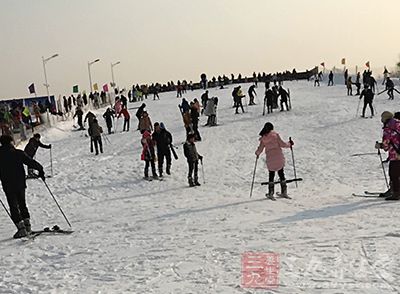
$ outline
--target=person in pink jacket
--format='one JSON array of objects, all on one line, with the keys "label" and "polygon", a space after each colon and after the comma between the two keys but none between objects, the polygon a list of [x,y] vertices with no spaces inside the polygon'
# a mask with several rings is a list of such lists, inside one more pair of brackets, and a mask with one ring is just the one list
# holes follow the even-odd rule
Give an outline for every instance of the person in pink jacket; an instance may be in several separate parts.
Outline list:
[{"label": "person in pink jacket", "polygon": [[[282,140],[278,133],[273,130],[274,126],[268,121],[264,126],[259,135],[261,136],[260,140],[260,144],[255,153],[258,158],[265,148],[266,160],[267,168],[269,172],[269,182],[273,182],[275,177],[275,172],[279,172],[278,173],[280,179],[281,191],[281,197],[288,197],[287,192],[287,188],[285,176],[284,171],[285,162],[285,158],[283,153],[282,148],[289,148],[294,145],[293,141],[285,142]],[[274,198],[274,185],[270,184],[268,187],[268,193],[266,196],[270,198]]]}]

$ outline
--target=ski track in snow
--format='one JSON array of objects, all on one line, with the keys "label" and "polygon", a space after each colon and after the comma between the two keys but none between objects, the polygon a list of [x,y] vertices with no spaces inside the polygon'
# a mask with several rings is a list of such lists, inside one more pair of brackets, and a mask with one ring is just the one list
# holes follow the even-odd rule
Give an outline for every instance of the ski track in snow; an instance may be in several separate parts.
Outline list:
[{"label": "ski track in snow", "polygon": [[[344,85],[314,88],[311,82],[288,82],[292,97],[293,111],[261,116],[264,85],[258,84],[256,106],[245,107],[248,113],[234,115],[231,96],[232,87],[222,90],[210,89],[210,96],[219,96],[218,127],[203,127],[207,118],[201,117],[200,131],[204,141],[197,143],[198,152],[204,156],[206,184],[195,188],[187,188],[187,166],[182,150],[185,134],[177,104],[181,102],[173,93],[162,94],[160,101],[146,100],[152,122],[163,121],[174,136],[179,160],[173,161],[172,174],[163,181],[142,181],[144,163],[140,161],[140,133],[136,131],[137,121],[132,110],[131,129],[130,133],[121,133],[122,119],[118,120],[118,133],[108,136],[112,145],[103,141],[105,153],[96,157],[89,152],[89,138],[85,137],[86,132],[70,132],[73,123],[69,120],[43,133],[43,142],[53,143],[54,177],[46,180],[73,225],[74,234],[66,236],[40,236],[33,241],[11,240],[14,228],[4,212],[0,213],[0,273],[0,293],[398,293],[400,289],[398,266],[398,250],[400,231],[394,225],[399,216],[398,203],[351,197],[352,193],[367,190],[384,190],[385,186],[378,156],[350,157],[352,153],[375,152],[373,143],[381,137],[379,116],[373,119],[355,118],[358,97],[346,97]],[[305,178],[296,190],[295,184],[289,184],[289,194],[294,200],[280,199],[274,202],[265,199],[266,187],[258,184],[267,180],[264,155],[259,160],[253,197],[248,199],[259,131],[266,121],[271,121],[284,140],[291,136],[295,142],[294,151],[298,176]],[[279,289],[269,290],[241,289],[241,254],[248,251],[275,252],[281,256]],[[29,180],[27,198],[34,229],[56,224],[68,228],[53,201],[41,181]],[[378,115],[384,110],[396,110],[396,101],[388,101],[384,94],[375,98],[375,110]],[[49,173],[49,153],[40,148],[37,157]],[[287,178],[293,178],[290,150],[285,150]],[[201,95],[201,90],[183,94],[189,101]],[[247,92],[248,85],[244,84],[242,89]],[[99,121],[104,126],[104,121],[100,116]]]}]

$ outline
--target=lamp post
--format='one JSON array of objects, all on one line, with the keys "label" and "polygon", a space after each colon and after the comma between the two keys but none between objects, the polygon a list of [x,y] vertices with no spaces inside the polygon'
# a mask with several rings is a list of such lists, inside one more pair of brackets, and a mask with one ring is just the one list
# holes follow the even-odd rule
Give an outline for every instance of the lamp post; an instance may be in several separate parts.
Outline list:
[{"label": "lamp post", "polygon": [[113,85],[113,89],[115,89],[115,85],[114,72],[113,70],[114,66],[118,65],[119,63],[120,65],[120,61],[113,63],[111,63],[111,69],[112,79]]},{"label": "lamp post", "polygon": [[101,60],[99,59],[97,59],[91,62],[88,62],[88,69],[89,77],[90,87],[90,91],[93,92],[91,75],[91,71],[90,69],[91,65],[92,65],[97,62]]},{"label": "lamp post", "polygon": [[[44,70],[45,84],[47,95],[48,101],[50,102],[49,88],[49,84],[48,84],[46,68],[46,63],[52,59],[58,57],[59,55],[60,54],[55,54],[47,58],[44,58],[42,55],[43,68]],[[50,125],[50,123],[49,114],[47,110],[47,117],[49,125]]]}]

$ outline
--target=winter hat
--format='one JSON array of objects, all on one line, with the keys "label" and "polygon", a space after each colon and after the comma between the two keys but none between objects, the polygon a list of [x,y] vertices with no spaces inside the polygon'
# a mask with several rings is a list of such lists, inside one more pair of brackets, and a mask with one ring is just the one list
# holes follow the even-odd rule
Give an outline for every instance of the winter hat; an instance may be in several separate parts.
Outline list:
[{"label": "winter hat", "polygon": [[165,129],[165,126],[163,122],[160,123],[160,128],[163,129]]},{"label": "winter hat", "polygon": [[384,122],[385,122],[393,118],[393,113],[392,113],[388,111],[384,111],[381,115],[381,121]]},{"label": "winter hat", "polygon": [[11,136],[7,135],[2,135],[0,138],[0,144],[3,146],[7,146],[11,145],[11,142],[13,142],[13,138]]}]

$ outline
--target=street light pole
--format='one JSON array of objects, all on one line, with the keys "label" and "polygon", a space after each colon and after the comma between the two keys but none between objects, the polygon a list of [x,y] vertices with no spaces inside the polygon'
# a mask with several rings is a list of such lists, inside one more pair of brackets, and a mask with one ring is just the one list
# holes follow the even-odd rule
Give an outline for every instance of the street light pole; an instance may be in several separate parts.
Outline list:
[{"label": "street light pole", "polygon": [[97,59],[91,62],[88,62],[88,69],[89,77],[90,87],[90,91],[93,92],[92,80],[91,75],[91,65],[92,65],[97,62],[101,60],[99,59]]},{"label": "street light pole", "polygon": [[[50,57],[46,58],[45,59],[42,55],[43,70],[44,69],[45,84],[47,95],[48,100],[50,103],[49,86],[47,78],[46,65],[46,64],[48,61],[54,58],[60,56],[57,54],[55,54]],[[47,110],[47,117],[49,125],[50,125],[50,123],[49,114]]]},{"label": "street light pole", "polygon": [[115,83],[114,72],[113,70],[114,66],[118,65],[119,63],[120,65],[120,61],[113,63],[111,63],[111,69],[112,79],[113,85],[113,89],[115,89]]}]

